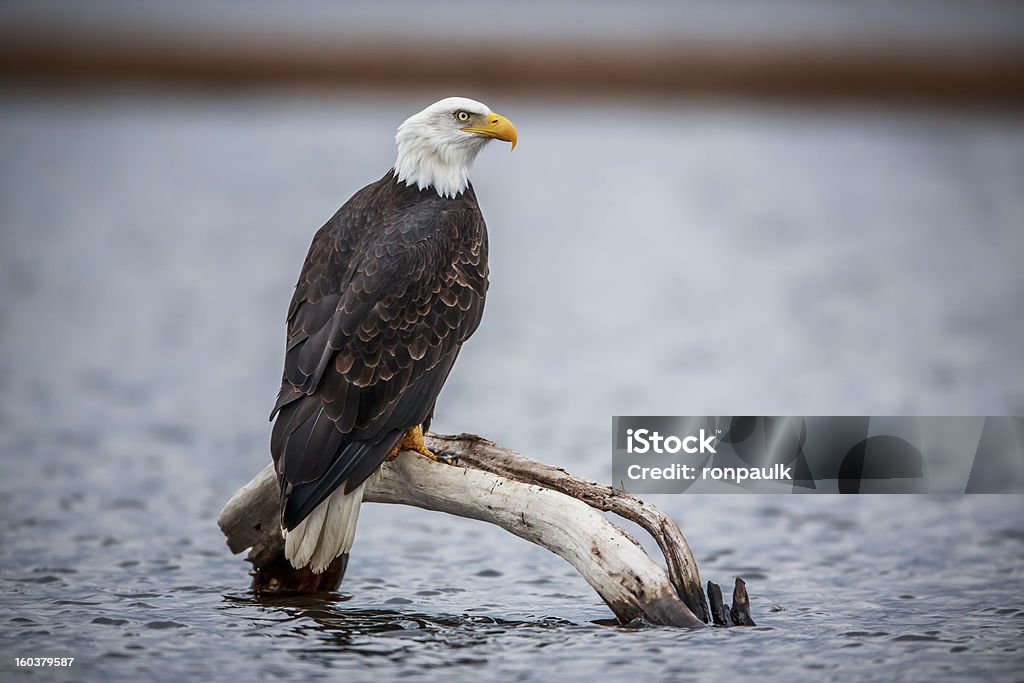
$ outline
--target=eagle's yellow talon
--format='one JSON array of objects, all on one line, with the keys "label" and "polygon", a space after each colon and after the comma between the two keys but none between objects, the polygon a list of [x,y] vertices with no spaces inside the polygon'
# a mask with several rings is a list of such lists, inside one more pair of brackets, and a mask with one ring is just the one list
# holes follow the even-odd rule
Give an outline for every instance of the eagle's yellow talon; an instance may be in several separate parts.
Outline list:
[{"label": "eagle's yellow talon", "polygon": [[425,447],[421,448],[413,449],[418,453],[437,463],[438,459],[437,456],[431,451]]},{"label": "eagle's yellow talon", "polygon": [[438,456],[428,449],[423,439],[422,429],[418,426],[407,431],[403,436],[401,440],[394,448],[387,458],[388,462],[397,457],[398,453],[404,450],[411,450],[429,459],[434,462],[438,462]]}]

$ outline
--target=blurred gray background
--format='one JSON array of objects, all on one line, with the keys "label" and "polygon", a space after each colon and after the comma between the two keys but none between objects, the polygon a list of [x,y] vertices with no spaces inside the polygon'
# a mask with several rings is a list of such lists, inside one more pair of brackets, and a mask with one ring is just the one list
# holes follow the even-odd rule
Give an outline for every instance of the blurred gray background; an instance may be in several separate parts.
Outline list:
[{"label": "blurred gray background", "polygon": [[[335,605],[297,612],[248,603],[224,613],[220,602],[245,591],[242,562],[226,555],[212,521],[227,496],[268,461],[269,412],[280,380],[286,307],[312,234],[356,189],[384,175],[394,159],[393,130],[408,115],[452,93],[480,99],[515,122],[521,137],[515,152],[497,144],[480,155],[473,178],[491,234],[492,286],[482,327],[464,350],[439,402],[436,430],[474,432],[582,475],[609,480],[611,415],[1024,414],[1024,119],[1021,115],[1024,6],[1011,2],[771,2],[430,4],[0,2],[0,458],[4,472],[0,510],[11,531],[0,562],[16,622],[7,627],[26,657],[57,641],[62,651],[132,657],[124,642],[146,643],[149,653],[116,667],[94,660],[92,671],[161,677],[202,670],[195,658],[160,659],[163,623],[180,624],[189,643],[256,655],[226,630],[242,619],[319,632],[320,655],[303,650],[257,665],[305,676],[379,650],[385,674],[417,673],[428,651],[373,639],[353,655],[348,612]],[[876,598],[879,572],[906,567],[904,592],[942,599],[882,630],[903,642],[874,641],[878,620],[828,642],[875,647],[876,660],[948,677],[950,639],[974,649],[975,667],[1013,671],[1018,633],[976,631],[977,623],[1009,623],[956,598],[960,575],[995,591],[985,610],[1020,602],[995,587],[1021,576],[1020,498],[955,503],[909,499],[769,503],[674,496],[657,500],[688,530],[704,570],[752,576],[755,618],[789,608],[789,648]],[[558,642],[605,673],[620,664],[588,627],[606,611],[589,589],[556,559],[495,532],[410,511],[366,509],[346,590],[374,610],[376,577],[389,575],[408,610],[471,611],[488,597],[418,595],[425,562],[435,584],[478,564],[504,574],[492,617],[520,606],[527,620],[563,616],[585,630]],[[539,653],[508,661],[508,641],[430,617],[415,642],[432,647],[466,629],[471,658],[505,665],[506,678],[528,678]],[[66,633],[39,612],[68,597],[96,606],[58,608]],[[863,563],[840,581],[831,562],[864,553]],[[834,588],[840,612],[819,615],[812,605]],[[936,550],[973,538],[956,564]],[[958,615],[937,637],[926,633],[939,614]],[[880,536],[904,555],[865,551]],[[556,636],[542,629],[521,642],[542,647]],[[436,532],[457,539],[442,553],[429,543]],[[766,665],[797,668],[784,648]],[[121,624],[93,626],[97,611]],[[668,671],[653,653],[652,676]],[[761,554],[728,557],[743,545]],[[140,600],[163,611],[149,618]],[[810,566],[800,549],[817,548]]]}]

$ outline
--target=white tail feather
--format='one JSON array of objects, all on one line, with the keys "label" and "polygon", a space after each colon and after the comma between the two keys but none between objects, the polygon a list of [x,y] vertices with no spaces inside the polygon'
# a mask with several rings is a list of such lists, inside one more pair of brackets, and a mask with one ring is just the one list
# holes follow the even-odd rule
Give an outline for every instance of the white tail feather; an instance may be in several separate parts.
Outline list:
[{"label": "white tail feather", "polygon": [[326,506],[320,505],[299,525],[304,527],[298,534],[294,534],[294,540],[299,545],[293,555],[293,565],[302,566],[308,564],[316,548],[322,529],[327,510]]},{"label": "white tail feather", "polygon": [[315,508],[311,514],[291,531],[284,531],[286,556],[294,568],[309,566],[314,573],[322,573],[336,557],[349,551],[353,545],[360,507],[363,496],[363,485],[346,495],[341,487]]}]

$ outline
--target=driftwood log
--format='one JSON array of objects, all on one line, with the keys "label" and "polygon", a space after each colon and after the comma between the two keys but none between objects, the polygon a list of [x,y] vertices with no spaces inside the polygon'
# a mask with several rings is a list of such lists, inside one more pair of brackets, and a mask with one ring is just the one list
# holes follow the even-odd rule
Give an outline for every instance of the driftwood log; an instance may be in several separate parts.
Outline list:
[{"label": "driftwood log", "polygon": [[[457,464],[434,463],[412,452],[403,452],[368,481],[363,501],[404,504],[492,523],[569,561],[598,593],[622,624],[639,619],[657,625],[699,627],[712,620],[719,625],[752,625],[744,584],[737,578],[733,606],[726,617],[719,587],[708,581],[713,610],[708,607],[696,562],[678,526],[656,507],[628,493],[568,474],[562,469],[531,460],[475,435],[444,436],[431,434],[426,443],[436,453],[457,459]],[[349,556],[340,556],[322,575],[292,568],[285,558],[278,520],[278,485],[270,464],[232,497],[217,520],[233,553],[251,549],[247,559],[254,565],[253,589],[259,593],[289,591],[330,591],[337,588],[343,577]],[[614,513],[639,525],[656,540],[668,567],[667,574],[627,532],[608,521],[600,511]]]}]

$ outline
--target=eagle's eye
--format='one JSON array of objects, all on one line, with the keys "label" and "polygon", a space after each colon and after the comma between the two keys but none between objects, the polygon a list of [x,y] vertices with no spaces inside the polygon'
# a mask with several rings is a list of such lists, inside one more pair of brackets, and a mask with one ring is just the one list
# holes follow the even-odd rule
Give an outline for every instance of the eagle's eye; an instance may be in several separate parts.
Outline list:
[{"label": "eagle's eye", "polygon": [[455,115],[456,119],[461,122],[467,122],[471,118],[469,113],[465,111],[461,111],[456,112]]}]

